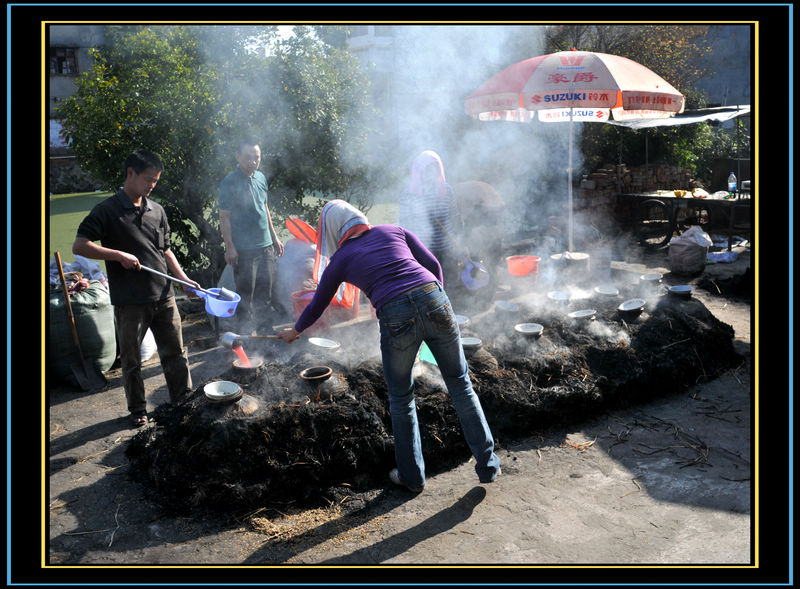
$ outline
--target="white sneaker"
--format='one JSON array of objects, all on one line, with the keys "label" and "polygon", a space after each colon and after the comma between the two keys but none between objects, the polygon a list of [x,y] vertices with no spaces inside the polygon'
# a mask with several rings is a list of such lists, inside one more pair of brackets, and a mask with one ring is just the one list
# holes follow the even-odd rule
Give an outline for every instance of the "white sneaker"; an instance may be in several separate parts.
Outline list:
[{"label": "white sneaker", "polygon": [[410,491],[414,493],[421,493],[424,489],[424,485],[420,487],[411,487],[405,484],[400,480],[398,468],[395,468],[390,471],[389,476],[391,482],[399,486],[405,487]]}]

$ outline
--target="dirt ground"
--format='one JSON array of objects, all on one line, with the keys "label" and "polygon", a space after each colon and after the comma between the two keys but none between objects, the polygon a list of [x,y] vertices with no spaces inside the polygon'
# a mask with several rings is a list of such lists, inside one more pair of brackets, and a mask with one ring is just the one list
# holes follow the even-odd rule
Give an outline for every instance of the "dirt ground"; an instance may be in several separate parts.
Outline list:
[{"label": "dirt ground", "polygon": [[[240,580],[252,574],[262,583],[324,577],[328,583],[347,571],[364,580],[377,570],[367,565],[398,566],[379,582],[402,579],[405,573],[424,571],[426,580],[438,579],[442,571],[423,568],[452,565],[450,580],[499,582],[496,566],[507,565],[502,578],[544,579],[563,565],[579,573],[615,565],[653,567],[752,566],[754,561],[753,528],[753,387],[751,342],[752,300],[715,289],[750,269],[750,249],[739,247],[736,262],[710,265],[697,278],[678,280],[669,274],[665,251],[650,253],[638,247],[627,259],[611,261],[612,272],[620,280],[637,280],[641,273],[662,272],[668,282],[694,284],[694,293],[717,318],[735,328],[735,347],[745,360],[719,378],[657,401],[600,414],[591,420],[548,431],[532,432],[529,439],[499,447],[503,473],[494,484],[479,484],[470,462],[429,478],[424,492],[417,496],[391,485],[316,509],[270,508],[244,512],[232,504],[229,513],[174,514],[161,505],[134,479],[124,449],[138,430],[130,427],[118,370],[108,372],[109,388],[98,393],[84,393],[53,385],[48,387],[46,490],[47,508],[41,572],[49,578],[68,579],[75,574],[92,580],[107,573],[106,567],[135,566],[126,579],[163,579],[180,570],[179,578]],[[188,346],[195,385],[217,376],[230,357],[230,349]],[[167,402],[167,392],[156,357],[144,369],[150,409]],[[183,328],[186,342],[214,335],[203,315],[188,316]],[[229,565],[250,565],[231,577]],[[536,565],[547,567],[538,571],[524,569]],[[280,570],[257,568],[280,564]]]}]

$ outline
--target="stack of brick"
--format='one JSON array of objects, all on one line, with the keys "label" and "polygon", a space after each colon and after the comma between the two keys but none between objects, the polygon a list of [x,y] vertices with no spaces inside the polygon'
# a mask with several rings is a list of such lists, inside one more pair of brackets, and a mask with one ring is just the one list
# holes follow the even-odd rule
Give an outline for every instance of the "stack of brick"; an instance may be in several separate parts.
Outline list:
[{"label": "stack of brick", "polygon": [[574,210],[581,213],[582,218],[600,230],[605,229],[614,218],[615,199],[617,192],[617,166],[607,165],[589,174],[582,179],[578,188],[574,204]]},{"label": "stack of brick", "polygon": [[601,168],[587,175],[581,180],[578,192],[578,197],[590,199],[600,197],[612,196],[618,193],[634,193],[658,190],[670,190],[681,189],[690,190],[697,186],[692,178],[690,171],[682,169],[677,166],[661,164],[644,167],[629,167],[625,164],[619,165],[607,164]]},{"label": "stack of brick", "polygon": [[677,166],[663,165],[655,165],[646,167],[629,167],[625,165],[607,164],[583,177],[576,191],[574,206],[574,211],[579,212],[596,227],[601,229],[613,223],[615,218],[616,196],[620,193],[636,193],[660,190],[693,189],[696,185],[689,171],[681,169]]}]

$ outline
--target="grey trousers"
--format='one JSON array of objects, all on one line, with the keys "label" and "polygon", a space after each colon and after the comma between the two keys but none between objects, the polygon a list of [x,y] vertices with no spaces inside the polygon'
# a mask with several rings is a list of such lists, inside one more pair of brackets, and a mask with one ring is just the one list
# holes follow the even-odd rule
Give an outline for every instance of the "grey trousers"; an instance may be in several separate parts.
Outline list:
[{"label": "grey trousers", "polygon": [[114,306],[120,352],[123,386],[127,400],[128,409],[131,413],[146,410],[145,388],[142,375],[140,346],[148,328],[152,331],[156,343],[161,365],[163,369],[171,401],[177,401],[192,390],[192,382],[189,368],[188,355],[183,346],[181,319],[174,297],[159,302]]}]

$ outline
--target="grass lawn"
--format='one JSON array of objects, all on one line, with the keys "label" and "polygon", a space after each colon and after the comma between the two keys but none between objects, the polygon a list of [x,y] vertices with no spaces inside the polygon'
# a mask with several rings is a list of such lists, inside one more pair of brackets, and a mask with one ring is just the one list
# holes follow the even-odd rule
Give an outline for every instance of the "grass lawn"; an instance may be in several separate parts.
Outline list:
[{"label": "grass lawn", "polygon": [[[93,192],[89,193],[77,193],[49,196],[48,259],[52,259],[55,251],[59,251],[63,264],[73,263],[72,245],[75,239],[77,229],[79,224],[95,205],[112,194],[108,192]],[[101,266],[105,273],[105,263],[100,261]]]}]

